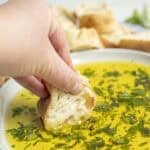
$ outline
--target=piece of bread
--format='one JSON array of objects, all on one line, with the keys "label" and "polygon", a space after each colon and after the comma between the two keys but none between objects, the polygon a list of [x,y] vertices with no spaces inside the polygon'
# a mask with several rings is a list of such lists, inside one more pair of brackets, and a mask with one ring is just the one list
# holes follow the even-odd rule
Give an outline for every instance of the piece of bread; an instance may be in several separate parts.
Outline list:
[{"label": "piece of bread", "polygon": [[141,50],[145,51],[150,52],[150,31],[148,34],[148,32],[146,33],[138,33],[131,35],[121,37],[119,45],[120,48],[125,48],[132,49]]},{"label": "piece of bread", "polygon": [[99,34],[108,33],[112,33],[115,29],[116,31],[116,25],[118,24],[115,16],[111,7],[104,3],[99,3],[101,4],[83,4],[78,7],[75,11],[76,16],[79,18],[80,22],[80,26],[83,27],[91,28],[91,27],[96,29]]},{"label": "piece of bread", "polygon": [[62,6],[59,6],[55,8],[60,14],[61,16],[65,16],[65,17],[69,19],[67,20],[70,20],[75,23],[76,23],[76,18],[75,13],[71,10],[67,8]]},{"label": "piece of bread", "polygon": [[121,36],[122,35],[110,34],[104,34],[100,36],[103,43],[106,48],[115,48],[119,47]]},{"label": "piece of bread", "polygon": [[58,15],[58,20],[60,21],[61,25],[64,30],[75,29],[77,29],[78,28],[76,24],[76,20],[74,15],[72,11],[68,10],[67,8],[61,7],[54,7],[54,8]]},{"label": "piece of bread", "polygon": [[94,107],[95,105],[95,95],[91,89],[90,88],[89,82],[86,77],[81,76],[83,87],[82,92],[77,95],[73,95],[59,90],[59,89],[53,87],[49,87],[48,85],[48,90],[49,90],[51,97],[45,100],[40,100],[38,104],[39,111],[41,115],[41,117],[43,121],[44,126],[46,130],[57,129],[63,126],[64,125],[68,125],[77,124],[81,122],[83,120],[89,117],[90,113]]},{"label": "piece of bread", "polygon": [[115,29],[111,34],[101,34],[100,37],[105,47],[110,48],[115,48],[119,47],[120,42],[121,38],[128,35],[132,35],[134,32],[129,28],[123,25],[118,24],[116,27],[116,31]]},{"label": "piece of bread", "polygon": [[69,47],[71,51],[76,51],[85,50],[89,49],[102,48],[104,47],[102,42],[99,38],[98,34],[95,29],[91,28],[83,28],[79,29],[75,29],[65,30],[65,33],[67,41],[68,41]]},{"label": "piece of bread", "polygon": [[82,28],[80,29],[75,22],[75,18],[73,17],[73,13],[66,9],[62,7],[57,7],[57,9],[56,9],[58,13],[59,19],[63,28],[69,47],[71,51],[76,51],[89,49],[98,48],[102,48],[103,46],[102,42],[101,42],[97,33],[95,29],[89,28],[90,29]]}]

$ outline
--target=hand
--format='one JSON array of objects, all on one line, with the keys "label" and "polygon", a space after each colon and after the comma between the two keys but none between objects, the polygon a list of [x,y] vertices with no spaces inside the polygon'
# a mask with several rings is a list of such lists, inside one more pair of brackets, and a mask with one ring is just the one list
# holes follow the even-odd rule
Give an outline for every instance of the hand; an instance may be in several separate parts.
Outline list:
[{"label": "hand", "polygon": [[0,7],[0,33],[1,31],[0,40],[0,75],[8,75],[13,77],[17,79],[20,83],[38,95],[42,97],[48,96],[43,83],[43,80],[48,83],[60,89],[74,94],[80,92],[82,87],[81,83],[76,74],[73,70],[72,62],[70,58],[69,49],[64,37],[64,34],[57,20],[57,16],[52,8],[50,9],[47,4],[45,0],[14,0],[8,2]]}]

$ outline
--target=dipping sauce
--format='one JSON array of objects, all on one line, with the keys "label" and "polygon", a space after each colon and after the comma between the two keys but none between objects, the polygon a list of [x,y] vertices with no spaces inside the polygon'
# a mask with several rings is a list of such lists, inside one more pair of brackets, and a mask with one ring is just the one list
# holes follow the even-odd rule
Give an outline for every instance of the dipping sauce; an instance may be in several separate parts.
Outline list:
[{"label": "dipping sauce", "polygon": [[6,135],[11,148],[14,150],[97,150],[101,149],[108,150],[150,150],[150,67],[139,64],[123,62],[96,62],[94,63],[90,63],[77,66],[76,67],[81,73],[89,78],[91,85],[97,96],[97,103],[91,115],[91,117],[79,125],[65,126],[61,129],[54,131],[50,131],[48,132],[43,129],[37,109],[37,102],[39,98],[34,95],[25,89],[19,92],[8,108],[6,116]]}]

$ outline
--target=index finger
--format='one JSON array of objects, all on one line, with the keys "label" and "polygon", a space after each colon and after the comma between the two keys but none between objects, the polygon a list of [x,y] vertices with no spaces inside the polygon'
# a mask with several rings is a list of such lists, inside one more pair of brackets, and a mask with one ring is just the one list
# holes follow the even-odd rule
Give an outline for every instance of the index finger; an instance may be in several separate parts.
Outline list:
[{"label": "index finger", "polygon": [[58,19],[55,18],[58,18],[57,13],[53,10],[52,9],[51,19],[52,17],[51,24],[49,34],[49,38],[53,46],[57,52],[60,56],[65,62],[67,64],[72,68],[74,68],[73,65],[70,54],[69,47],[66,40],[64,32],[60,24]]}]

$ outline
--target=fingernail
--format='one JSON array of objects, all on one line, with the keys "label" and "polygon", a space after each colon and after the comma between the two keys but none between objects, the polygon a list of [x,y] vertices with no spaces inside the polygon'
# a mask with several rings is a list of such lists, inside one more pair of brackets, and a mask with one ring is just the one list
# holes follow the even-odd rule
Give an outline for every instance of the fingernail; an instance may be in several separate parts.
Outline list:
[{"label": "fingernail", "polygon": [[82,84],[80,80],[76,82],[72,89],[72,93],[74,94],[78,94],[80,92],[82,88]]}]

